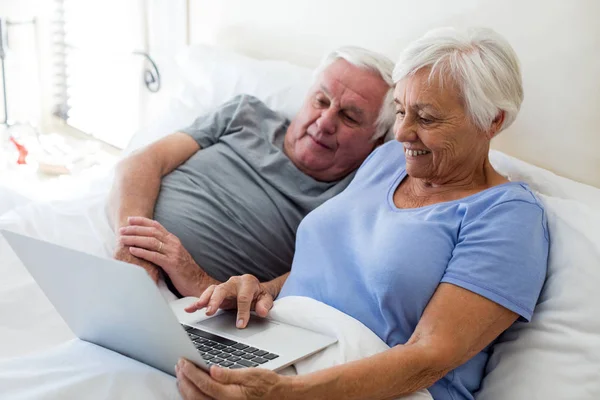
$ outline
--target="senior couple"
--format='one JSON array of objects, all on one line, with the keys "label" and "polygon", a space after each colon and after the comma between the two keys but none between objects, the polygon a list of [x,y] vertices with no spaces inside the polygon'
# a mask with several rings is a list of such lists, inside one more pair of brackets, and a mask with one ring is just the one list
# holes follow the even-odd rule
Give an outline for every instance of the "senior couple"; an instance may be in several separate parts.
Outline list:
[{"label": "senior couple", "polygon": [[[111,196],[112,214],[120,243],[114,257],[143,267],[157,283],[162,276],[176,294],[201,298],[186,310],[190,313],[205,307],[210,316],[220,308],[238,308],[238,328],[247,326],[250,309],[265,317],[277,297],[295,295],[312,297],[359,320],[390,346],[389,351],[303,376],[285,377],[264,369],[233,370],[212,366],[208,374],[184,359],[177,366],[178,388],[185,399],[389,399],[427,388],[435,399],[471,399],[480,386],[492,342],[518,319],[530,320],[545,278],[549,244],[544,209],[526,184],[508,181],[491,167],[488,157],[491,139],[515,121],[524,95],[517,57],[509,44],[492,30],[434,30],[405,49],[395,67],[386,57],[358,48],[342,48],[325,58],[300,110],[290,122],[251,96],[238,96],[211,113],[198,118],[191,126],[154,143],[121,162]],[[383,143],[391,130],[396,140]]]}]

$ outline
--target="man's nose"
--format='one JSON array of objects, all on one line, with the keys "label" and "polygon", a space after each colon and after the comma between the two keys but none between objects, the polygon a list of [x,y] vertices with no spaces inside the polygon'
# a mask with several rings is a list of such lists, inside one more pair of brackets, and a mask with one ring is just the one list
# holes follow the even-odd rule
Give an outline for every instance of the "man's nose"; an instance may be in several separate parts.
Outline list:
[{"label": "man's nose", "polygon": [[326,109],[328,110],[323,110],[320,116],[317,120],[317,126],[323,134],[335,134],[337,127],[337,113],[332,109]]}]

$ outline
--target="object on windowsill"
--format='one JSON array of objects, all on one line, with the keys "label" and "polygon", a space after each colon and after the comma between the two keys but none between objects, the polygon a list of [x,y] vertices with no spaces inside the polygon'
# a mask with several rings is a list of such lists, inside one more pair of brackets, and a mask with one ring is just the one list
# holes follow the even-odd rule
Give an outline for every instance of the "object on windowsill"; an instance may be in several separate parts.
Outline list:
[{"label": "object on windowsill", "polygon": [[17,162],[18,165],[26,164],[26,158],[28,154],[28,151],[25,146],[21,144],[14,139],[15,138],[11,136],[9,139],[15,146],[19,154]]},{"label": "object on windowsill", "polygon": [[44,174],[49,175],[53,175],[57,176],[62,175],[67,175],[71,173],[71,172],[65,165],[55,164],[40,162],[38,165],[38,171]]}]

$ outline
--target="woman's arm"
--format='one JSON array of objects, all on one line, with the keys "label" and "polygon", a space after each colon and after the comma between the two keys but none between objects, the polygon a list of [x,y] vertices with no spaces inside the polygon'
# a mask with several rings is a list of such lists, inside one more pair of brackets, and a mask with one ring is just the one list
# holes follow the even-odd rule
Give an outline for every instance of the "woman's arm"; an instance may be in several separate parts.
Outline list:
[{"label": "woman's arm", "polygon": [[328,399],[333,398],[356,399],[392,399],[430,386],[453,369],[463,364],[487,346],[516,320],[517,314],[475,293],[448,283],[442,283],[438,287],[425,310],[412,336],[406,344],[397,346],[383,353],[364,359],[292,379],[289,384],[295,398]]},{"label": "woman's arm", "polygon": [[290,272],[268,282],[262,283],[254,276],[249,274],[231,277],[227,282],[217,285],[210,286],[203,292],[198,301],[189,306],[184,310],[191,313],[206,307],[206,315],[213,315],[219,308],[224,309],[237,309],[237,327],[242,329],[246,327],[250,317],[250,310],[255,309],[258,315],[265,318],[271,308],[272,308],[274,299],[278,296]]},{"label": "woman's arm", "polygon": [[438,287],[423,314],[413,334],[407,343],[368,358],[302,376],[281,376],[271,371],[258,368],[234,370],[212,366],[209,375],[188,361],[182,360],[176,369],[180,391],[186,400],[210,398],[219,399],[329,399],[333,398],[354,399],[392,399],[429,387],[453,369],[463,364],[489,344],[516,320],[517,314],[481,296],[452,284],[442,283]]}]

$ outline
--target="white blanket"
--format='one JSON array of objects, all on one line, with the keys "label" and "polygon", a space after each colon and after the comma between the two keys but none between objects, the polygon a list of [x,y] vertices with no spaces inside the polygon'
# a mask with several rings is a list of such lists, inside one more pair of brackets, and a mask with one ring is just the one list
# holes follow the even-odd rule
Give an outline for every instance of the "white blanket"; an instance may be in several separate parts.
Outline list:
[{"label": "white blanket", "polygon": [[[0,312],[0,358],[14,357],[50,348],[73,338],[74,336],[4,239],[0,234]],[[30,203],[25,206],[16,208],[0,216],[0,229],[6,229],[100,256],[109,256],[114,239],[104,212],[105,195],[93,195],[74,201],[51,203]],[[43,335],[39,330],[41,326],[43,330]]]},{"label": "white blanket", "polygon": [[8,211],[17,207],[25,205],[31,201],[25,197],[5,187],[0,186],[0,215],[1,215]]},{"label": "white blanket", "polygon": [[[116,398],[141,398],[150,399],[179,398],[173,378],[155,369],[92,344],[77,340],[5,241],[0,235],[0,329],[0,392],[3,398],[17,399]],[[0,216],[0,229],[6,229],[103,257],[109,257],[114,247],[114,234],[105,215],[105,194],[100,192],[75,201],[44,203],[32,203],[12,210]],[[378,337],[356,320],[328,306],[307,298],[280,299],[272,312],[272,318],[338,337],[337,344],[295,365],[296,370],[302,374],[375,354],[388,348]],[[426,390],[406,397],[410,399],[432,399]],[[167,300],[173,300],[174,296],[162,284],[161,289]]]},{"label": "white blanket", "polygon": [[[179,398],[174,378],[158,370],[98,346],[78,340],[73,340],[58,347],[42,353],[0,361],[0,393],[10,399],[59,399],[74,398],[99,399],[126,399],[130,398],[161,399]],[[360,322],[324,304],[309,298],[299,297],[289,297],[276,301],[270,317],[275,320],[309,328],[339,338],[337,343],[287,369],[284,373],[294,373],[305,374],[335,365],[363,358],[387,350],[388,346]],[[402,398],[406,400],[433,400],[428,391],[423,390]]]}]

